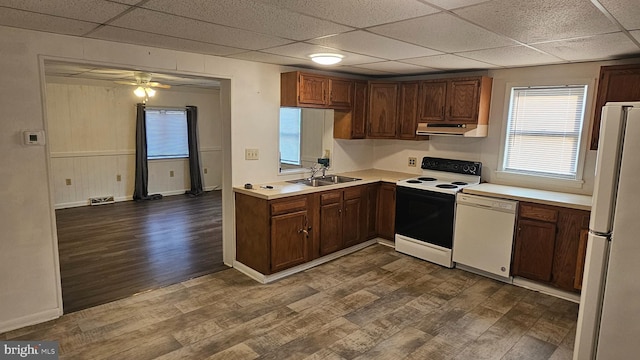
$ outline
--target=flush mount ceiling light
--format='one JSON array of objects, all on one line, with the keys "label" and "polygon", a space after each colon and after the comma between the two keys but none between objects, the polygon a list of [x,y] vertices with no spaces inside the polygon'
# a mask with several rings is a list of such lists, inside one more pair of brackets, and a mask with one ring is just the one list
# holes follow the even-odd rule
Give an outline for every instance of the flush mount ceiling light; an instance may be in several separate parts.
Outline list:
[{"label": "flush mount ceiling light", "polygon": [[318,54],[313,54],[309,55],[309,56],[313,62],[323,65],[333,65],[339,63],[344,57],[343,55],[331,53],[316,53]]}]

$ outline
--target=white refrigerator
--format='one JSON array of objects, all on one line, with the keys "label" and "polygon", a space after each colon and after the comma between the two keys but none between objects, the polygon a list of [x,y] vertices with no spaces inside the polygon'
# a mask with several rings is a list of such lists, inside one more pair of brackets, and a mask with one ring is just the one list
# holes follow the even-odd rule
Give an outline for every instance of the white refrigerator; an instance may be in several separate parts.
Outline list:
[{"label": "white refrigerator", "polygon": [[640,102],[630,103],[608,103],[602,110],[602,120],[599,141],[590,228],[574,350],[574,360],[589,360],[640,359]]}]

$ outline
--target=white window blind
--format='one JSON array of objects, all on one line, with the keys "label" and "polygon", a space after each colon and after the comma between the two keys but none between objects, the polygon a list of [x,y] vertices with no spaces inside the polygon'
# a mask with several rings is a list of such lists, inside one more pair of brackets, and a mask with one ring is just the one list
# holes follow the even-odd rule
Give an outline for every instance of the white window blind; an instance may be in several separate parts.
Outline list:
[{"label": "white window blind", "polygon": [[571,85],[569,86],[537,87],[517,87],[512,89],[504,156],[503,171],[531,175],[535,175],[567,179],[576,179],[578,163],[579,147],[581,141],[585,108],[586,85]]},{"label": "white window blind", "polygon": [[280,156],[280,162],[293,165],[301,165],[300,145],[301,137],[301,109],[297,108],[280,108],[280,142],[279,146]]},{"label": "white window blind", "polygon": [[147,141],[147,159],[185,158],[189,156],[186,115],[186,111],[182,110],[167,110],[145,109],[146,119]]}]

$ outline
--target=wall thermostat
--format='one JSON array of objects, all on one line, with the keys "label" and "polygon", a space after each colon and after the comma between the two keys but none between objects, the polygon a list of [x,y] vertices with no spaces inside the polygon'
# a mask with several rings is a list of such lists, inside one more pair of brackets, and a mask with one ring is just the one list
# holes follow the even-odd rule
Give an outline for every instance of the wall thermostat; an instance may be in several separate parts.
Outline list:
[{"label": "wall thermostat", "polygon": [[37,130],[35,131],[23,131],[23,136],[24,144],[27,145],[45,145],[45,141],[44,132],[43,130]]}]

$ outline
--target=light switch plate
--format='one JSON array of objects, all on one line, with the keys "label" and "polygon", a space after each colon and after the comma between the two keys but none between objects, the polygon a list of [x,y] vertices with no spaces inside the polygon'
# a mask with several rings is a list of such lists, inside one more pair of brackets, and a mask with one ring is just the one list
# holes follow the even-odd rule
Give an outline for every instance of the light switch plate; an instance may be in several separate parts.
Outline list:
[{"label": "light switch plate", "polygon": [[245,160],[258,160],[259,158],[259,149],[245,149]]}]

